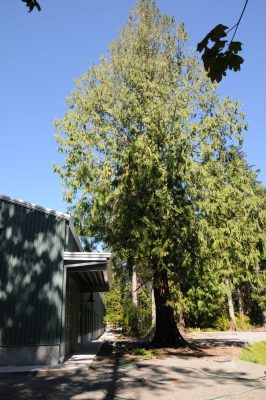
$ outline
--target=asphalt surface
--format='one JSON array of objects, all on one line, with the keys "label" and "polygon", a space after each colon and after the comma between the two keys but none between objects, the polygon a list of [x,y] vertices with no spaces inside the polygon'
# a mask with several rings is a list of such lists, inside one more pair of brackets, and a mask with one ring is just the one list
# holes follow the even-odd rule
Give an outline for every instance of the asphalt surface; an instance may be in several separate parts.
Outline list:
[{"label": "asphalt surface", "polygon": [[[237,400],[266,400],[266,367],[261,365],[246,362],[221,356],[202,358],[194,357],[188,354],[181,357],[176,355],[148,360],[141,360],[126,362],[105,350],[111,346],[104,342],[101,353],[93,362],[88,370],[74,371],[62,376],[35,376],[29,373],[0,374],[0,400],[61,400],[136,400],[143,399],[204,400],[228,399]],[[223,333],[225,340],[242,341],[248,337],[235,338],[235,334]],[[255,333],[248,332],[249,341],[264,340],[264,335],[260,336]],[[215,335],[204,334],[199,340],[215,340]],[[110,334],[106,339],[113,340]],[[218,334],[219,341],[223,338]]]},{"label": "asphalt surface", "polygon": [[202,332],[190,333],[187,338],[195,341],[199,340],[199,341],[212,339],[217,340],[222,340],[226,342],[240,342],[250,344],[261,341],[266,341],[266,329],[262,330],[261,329],[256,331],[241,331],[233,332],[229,331],[215,332]]}]

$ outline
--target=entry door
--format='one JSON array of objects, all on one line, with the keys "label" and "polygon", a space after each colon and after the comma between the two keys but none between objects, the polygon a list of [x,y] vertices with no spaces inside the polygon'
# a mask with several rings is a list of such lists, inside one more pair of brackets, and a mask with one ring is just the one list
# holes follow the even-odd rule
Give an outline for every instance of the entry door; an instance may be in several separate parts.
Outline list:
[{"label": "entry door", "polygon": [[78,337],[78,313],[77,306],[78,308],[77,295],[78,297],[77,290],[77,286],[76,282],[72,279],[70,275],[67,276],[66,295],[66,316],[65,325],[66,323],[65,330],[65,348],[66,354],[70,353],[71,351],[75,351],[77,341]]}]

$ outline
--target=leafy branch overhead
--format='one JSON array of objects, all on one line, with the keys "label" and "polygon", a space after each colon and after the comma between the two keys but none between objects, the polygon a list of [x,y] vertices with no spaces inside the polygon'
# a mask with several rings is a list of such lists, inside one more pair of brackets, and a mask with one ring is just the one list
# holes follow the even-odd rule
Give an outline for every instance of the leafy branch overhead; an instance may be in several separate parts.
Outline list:
[{"label": "leafy branch overhead", "polygon": [[35,8],[37,8],[38,11],[41,11],[41,7],[39,3],[35,0],[22,0],[22,2],[26,3],[26,5],[29,9],[29,10],[28,12],[34,11],[32,10]]},{"label": "leafy branch overhead", "polygon": [[[220,82],[228,69],[236,71],[240,71],[240,67],[244,60],[238,53],[242,50],[242,43],[238,41],[233,41],[246,7],[249,0],[246,1],[238,21],[230,30],[227,26],[220,24],[213,28],[197,46],[197,51],[201,53],[203,50],[202,58],[205,70],[207,71],[207,74],[213,82],[215,81]],[[228,35],[234,28],[234,32],[231,41],[227,40]],[[214,43],[211,46],[210,43]]]},{"label": "leafy branch overhead", "polygon": [[[228,69],[236,71],[240,71],[240,67],[244,60],[238,53],[242,50],[242,43],[237,41],[233,41],[235,35],[245,10],[248,0],[246,0],[243,10],[237,23],[230,29],[227,26],[220,24],[213,28],[197,46],[197,50],[201,53],[203,50],[202,58],[205,70],[213,83],[215,81],[220,82]],[[28,6],[30,12],[37,8],[38,11],[41,11],[41,7],[37,0],[20,0]],[[226,39],[229,32],[233,30],[235,29],[233,36],[230,42]],[[212,47],[208,44],[212,42]]]},{"label": "leafy branch overhead", "polygon": [[[208,75],[212,81],[221,82],[222,77],[226,75],[226,70],[228,69],[236,71],[240,70],[240,66],[244,60],[241,56],[238,55],[238,52],[242,50],[242,43],[237,41],[231,42],[228,46],[228,41],[223,39],[227,36],[226,29],[227,31],[228,27],[221,24],[219,24],[207,34],[205,38],[197,45],[197,51],[201,52],[203,51],[202,59],[203,61],[205,70],[208,71]],[[208,47],[209,41],[213,42],[213,47]],[[223,49],[226,47],[226,50]]]}]

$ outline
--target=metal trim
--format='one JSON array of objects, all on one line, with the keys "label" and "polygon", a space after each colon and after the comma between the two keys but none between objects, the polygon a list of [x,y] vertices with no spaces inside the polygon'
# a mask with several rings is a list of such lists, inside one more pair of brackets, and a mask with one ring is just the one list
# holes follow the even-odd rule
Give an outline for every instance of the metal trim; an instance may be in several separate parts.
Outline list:
[{"label": "metal trim", "polygon": [[45,208],[37,205],[33,203],[31,203],[18,199],[14,199],[4,195],[0,194],[0,199],[8,202],[12,204],[18,205],[23,207],[41,212],[46,214],[55,216],[66,220],[70,220],[70,215],[68,214],[53,210],[54,209]]}]

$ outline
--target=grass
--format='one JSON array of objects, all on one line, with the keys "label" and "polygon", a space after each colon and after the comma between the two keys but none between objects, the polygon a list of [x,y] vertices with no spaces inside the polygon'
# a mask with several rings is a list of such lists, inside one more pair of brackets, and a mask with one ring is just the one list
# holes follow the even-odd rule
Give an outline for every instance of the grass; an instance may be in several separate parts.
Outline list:
[{"label": "grass", "polygon": [[191,332],[217,332],[221,330],[214,328],[203,328],[197,327],[195,328],[188,328],[188,331]]},{"label": "grass", "polygon": [[149,346],[138,346],[135,342],[134,345],[130,344],[119,346],[119,352],[121,356],[127,355],[140,357],[143,359],[150,359],[159,355],[157,349],[153,349],[148,347]]},{"label": "grass", "polygon": [[240,354],[239,358],[242,360],[264,365],[266,366],[266,341],[261,341],[263,342],[258,342],[254,344],[244,348]]},{"label": "grass", "polygon": [[[191,332],[215,332],[226,331],[230,329],[230,322],[228,318],[224,316],[218,317],[215,323],[214,326],[210,327],[200,328],[201,327],[189,328],[190,333]],[[250,330],[255,328],[259,326],[252,324],[248,316],[246,316],[240,317],[237,313],[236,316],[236,320],[237,328],[240,330]]]},{"label": "grass", "polygon": [[138,348],[133,349],[131,352],[131,354],[137,356],[141,356],[145,359],[150,359],[157,354],[156,350],[151,349],[147,349],[138,347]]}]

